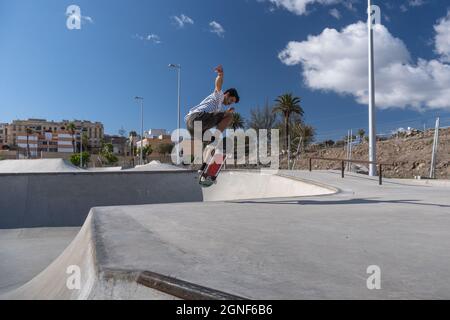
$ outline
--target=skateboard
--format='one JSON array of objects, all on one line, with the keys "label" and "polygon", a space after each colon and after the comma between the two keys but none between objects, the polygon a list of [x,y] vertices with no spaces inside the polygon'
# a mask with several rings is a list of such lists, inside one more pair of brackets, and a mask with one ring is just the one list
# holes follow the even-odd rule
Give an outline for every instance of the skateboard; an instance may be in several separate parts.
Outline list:
[{"label": "skateboard", "polygon": [[228,156],[210,146],[209,145],[205,151],[207,155],[205,158],[205,162],[203,165],[203,169],[200,174],[199,179],[199,183],[202,187],[207,188],[217,183],[217,179],[220,173],[223,168]]}]

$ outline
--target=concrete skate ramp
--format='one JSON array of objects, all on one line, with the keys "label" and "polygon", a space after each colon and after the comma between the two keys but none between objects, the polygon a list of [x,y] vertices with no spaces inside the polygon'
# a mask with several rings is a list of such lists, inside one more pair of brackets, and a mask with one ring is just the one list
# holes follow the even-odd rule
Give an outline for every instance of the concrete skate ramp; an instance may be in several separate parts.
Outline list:
[{"label": "concrete skate ramp", "polygon": [[[119,207],[92,208],[80,232],[68,248],[47,268],[28,283],[14,291],[0,297],[0,299],[239,299],[243,297],[167,276],[177,274],[180,266],[185,265],[184,257],[174,248],[161,242],[159,235],[154,234],[130,215],[124,214]],[[203,191],[199,200],[212,201],[285,197],[293,197],[334,193],[332,190],[295,179],[269,174],[246,172],[224,172],[219,183],[211,188],[197,191]],[[76,273],[81,270],[80,290],[69,288],[75,284],[70,276]],[[178,203],[179,211],[183,211],[184,205]],[[159,188],[163,190],[164,184],[160,182]],[[177,178],[185,176],[178,173]],[[145,269],[150,262],[151,268]],[[198,183],[194,180],[191,186]]]},{"label": "concrete skate ramp", "polygon": [[[113,213],[112,215],[102,213],[103,209],[93,209],[81,230],[69,247],[46,269],[22,287],[0,296],[0,300],[95,300],[116,299],[120,300],[129,299],[164,300],[187,299],[193,300],[228,299],[242,299],[237,296],[152,272],[141,268],[145,265],[145,261],[158,264],[158,258],[167,254],[171,257],[177,259],[170,248],[166,247],[161,250],[152,250],[151,245],[160,240],[130,216]],[[167,270],[175,270],[182,265],[180,259],[177,263],[167,266]],[[80,274],[80,280],[75,280],[70,276]]]},{"label": "concrete skate ramp", "polygon": [[65,160],[61,159],[37,159],[35,160],[6,160],[0,161],[0,174],[3,173],[48,173],[71,172],[77,172],[84,171],[74,166],[69,162]]},{"label": "concrete skate ramp", "polygon": [[[166,295],[137,284],[136,272],[119,272],[124,276],[116,277],[111,283],[107,279],[107,274],[112,275],[113,271],[108,272],[103,266],[104,261],[107,257],[103,254],[100,242],[102,231],[97,228],[92,213],[87,219],[83,227],[75,239],[63,253],[47,268],[28,283],[10,293],[0,296],[0,300],[57,300],[106,299],[116,298],[121,299],[136,299],[141,295],[148,298],[163,299]],[[80,271],[80,282],[71,282],[69,276],[78,272]],[[77,270],[71,266],[76,266]],[[80,290],[76,289],[79,285]]]},{"label": "concrete skate ramp", "polygon": [[137,166],[134,168],[126,170],[128,171],[171,171],[186,170],[170,164],[162,163],[159,161],[153,161],[149,163],[144,165]]},{"label": "concrete skate ramp", "polygon": [[28,174],[0,174],[0,229],[6,229],[56,227],[77,227],[82,226],[91,208],[102,206],[135,205],[152,204],[236,200],[268,198],[293,197],[334,193],[330,189],[291,178],[282,177],[277,175],[254,172],[224,172],[220,177],[219,183],[209,189],[202,189],[198,184],[196,172],[182,171],[147,172],[95,172]]},{"label": "concrete skate ramp", "polygon": [[263,171],[259,173],[240,171],[229,171],[220,176],[218,183],[209,188],[203,190],[204,201],[208,202],[213,201],[224,201],[241,200],[258,199],[277,198],[296,197],[333,194],[337,190],[327,187],[318,185],[311,182],[307,182],[290,177],[285,177],[281,175]]}]

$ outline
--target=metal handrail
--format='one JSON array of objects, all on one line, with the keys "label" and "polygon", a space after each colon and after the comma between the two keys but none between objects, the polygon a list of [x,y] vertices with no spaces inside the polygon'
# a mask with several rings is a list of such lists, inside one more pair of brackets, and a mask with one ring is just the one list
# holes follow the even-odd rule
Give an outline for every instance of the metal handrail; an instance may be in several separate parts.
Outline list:
[{"label": "metal handrail", "polygon": [[388,166],[394,166],[394,163],[380,163],[371,161],[359,160],[340,159],[336,158],[326,158],[314,157],[310,157],[309,160],[309,171],[312,172],[312,162],[313,160],[334,161],[340,161],[341,163],[341,168],[342,178],[345,178],[345,164],[348,163],[372,164],[376,165],[378,166],[379,178],[379,185],[383,185],[383,167]]}]

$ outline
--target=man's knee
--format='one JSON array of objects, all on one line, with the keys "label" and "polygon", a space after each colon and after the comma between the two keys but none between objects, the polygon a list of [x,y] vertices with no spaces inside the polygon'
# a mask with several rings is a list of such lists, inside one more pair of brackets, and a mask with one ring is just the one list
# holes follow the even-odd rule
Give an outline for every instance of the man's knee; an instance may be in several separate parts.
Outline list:
[{"label": "man's knee", "polygon": [[224,118],[223,116],[223,121],[227,121],[225,122],[229,123],[231,122],[233,118],[233,114],[231,113],[225,113]]}]

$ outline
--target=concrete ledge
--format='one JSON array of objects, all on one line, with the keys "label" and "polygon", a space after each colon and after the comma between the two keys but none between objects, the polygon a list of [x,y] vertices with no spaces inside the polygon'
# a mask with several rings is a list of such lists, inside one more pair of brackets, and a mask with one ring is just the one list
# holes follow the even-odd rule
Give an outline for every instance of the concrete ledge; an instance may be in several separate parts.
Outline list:
[{"label": "concrete ledge", "polygon": [[247,300],[247,299],[201,286],[177,279],[172,278],[152,272],[146,271],[139,274],[137,281],[138,283],[150,288],[169,294],[184,300],[230,300],[234,301],[243,300]]}]

